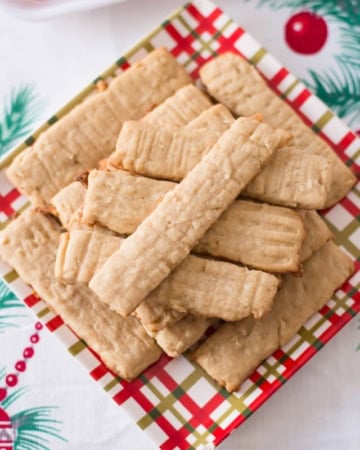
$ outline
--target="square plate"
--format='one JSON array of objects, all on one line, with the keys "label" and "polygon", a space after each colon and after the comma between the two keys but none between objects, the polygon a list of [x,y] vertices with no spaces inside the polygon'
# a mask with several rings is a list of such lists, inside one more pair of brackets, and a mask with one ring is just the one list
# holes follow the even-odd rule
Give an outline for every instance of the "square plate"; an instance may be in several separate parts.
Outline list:
[{"label": "square plate", "polygon": [[[114,376],[105,366],[92,350],[65,325],[62,319],[51,311],[44,302],[33,295],[30,287],[24,284],[13,270],[3,264],[0,268],[2,277],[9,286],[56,336],[60,339],[68,350],[86,369],[91,376],[116,403],[129,413],[138,426],[147,433],[157,446],[163,449],[213,448],[243,422],[346,324],[360,309],[360,256],[360,183],[340,203],[323,214],[338,243],[353,259],[357,258],[355,275],[339,289],[325,307],[311,318],[291,341],[262,363],[243,384],[240,391],[231,395],[219,387],[198,367],[183,356],[173,360],[165,356],[133,382],[127,383]],[[7,181],[4,171],[16,154],[32,144],[40,134],[67,113],[78,103],[95,91],[95,83],[100,77],[109,80],[143,57],[155,47],[166,46],[194,78],[198,78],[198,69],[209,59],[226,51],[238,52],[257,68],[275,92],[291,105],[306,123],[332,146],[346,164],[358,172],[360,161],[360,140],[314,95],[245,31],[224,14],[222,10],[209,1],[195,0],[181,8],[117,61],[9,155],[1,162],[0,183],[0,229],[4,228],[13,214],[25,210],[28,201]]]}]

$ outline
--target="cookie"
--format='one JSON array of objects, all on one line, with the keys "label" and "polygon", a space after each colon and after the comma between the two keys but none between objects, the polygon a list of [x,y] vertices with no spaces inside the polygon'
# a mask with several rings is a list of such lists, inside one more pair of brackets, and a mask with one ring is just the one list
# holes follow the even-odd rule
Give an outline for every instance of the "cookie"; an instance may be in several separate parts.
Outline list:
[{"label": "cookie", "polygon": [[285,147],[277,150],[272,157],[269,163],[252,181],[244,190],[243,195],[259,200],[275,204],[306,209],[323,209],[326,204],[330,187],[332,182],[332,165],[329,160],[325,158],[294,147]]},{"label": "cookie", "polygon": [[[305,235],[304,226],[301,219],[297,213],[290,209],[242,200],[236,200],[219,218],[209,229],[193,249],[194,253],[207,254],[247,265],[254,268],[271,272],[277,272],[298,271],[300,267],[300,254]],[[94,171],[90,173],[83,214],[83,218],[87,224],[97,223],[119,233],[132,234],[143,220],[155,209],[166,193],[175,187],[175,183],[153,180],[143,177],[130,175],[121,171],[108,172]]]},{"label": "cookie", "polygon": [[189,255],[157,288],[153,290],[139,306],[137,312],[141,307],[161,313],[161,306],[188,313],[198,316],[222,319],[226,321],[237,321],[252,315],[258,320],[271,309],[273,300],[279,286],[279,279],[273,275],[263,272],[242,267],[226,262],[207,259]]},{"label": "cookie", "polygon": [[281,346],[289,342],[305,322],[326,303],[333,293],[353,273],[353,262],[333,242],[329,242],[309,258],[304,265],[303,277],[295,277],[291,275],[284,275],[281,287],[276,295],[273,308],[262,320],[256,320],[249,318],[239,322],[222,324],[217,331],[195,350],[192,357],[207,373],[230,392],[237,390],[245,380],[259,364]]},{"label": "cookie", "polygon": [[124,123],[116,145],[116,150],[109,158],[110,165],[134,173],[160,179],[179,181],[184,178],[187,174],[202,158],[212,147],[220,137],[221,133],[203,128],[198,129],[186,128],[175,130],[168,128],[136,121],[129,121]]},{"label": "cookie", "polygon": [[327,159],[331,165],[332,171],[332,180],[324,207],[330,207],[342,199],[355,183],[356,179],[354,175],[350,170],[339,158],[326,142],[319,137],[308,127],[291,107],[269,88],[257,71],[241,57],[232,53],[225,53],[205,64],[200,70],[200,77],[210,95],[230,109],[234,114],[248,116],[260,110],[266,120],[272,127],[281,127],[291,132],[293,136],[293,142],[295,147],[306,151],[312,154],[319,155]]},{"label": "cookie", "polygon": [[119,237],[99,231],[95,231],[84,229],[78,229],[70,232],[62,233],[60,236],[59,244],[56,256],[55,269],[55,276],[57,280],[69,284],[73,284],[82,283],[87,284],[92,277],[102,265],[120,246],[123,240]]},{"label": "cookie", "polygon": [[95,296],[89,288],[83,285],[68,286],[56,280],[54,276],[55,257],[60,233],[60,227],[56,222],[39,213],[27,210],[9,225],[0,235],[0,257],[13,267],[24,281],[30,284],[37,293],[76,333],[83,340],[99,355],[107,367],[126,380],[130,380],[134,378],[159,358],[162,352],[153,339],[149,337],[139,322],[135,317],[123,318],[115,314]]},{"label": "cookie", "polygon": [[176,93],[160,104],[153,110],[143,117],[142,122],[145,123],[155,124],[161,127],[165,127],[175,129],[180,128],[186,125],[194,119],[200,114],[212,106],[212,104],[208,97],[193,84],[189,84],[174,92]]},{"label": "cookie", "polygon": [[113,254],[92,279],[89,285],[99,297],[113,309],[123,316],[129,315],[153,289],[157,287],[168,275],[189,253],[191,249],[227,207],[231,204],[246,185],[264,166],[276,149],[286,143],[291,136],[282,130],[274,129],[254,118],[240,118],[223,134],[217,142],[180,184],[167,193],[159,205],[141,224],[131,236],[126,239],[118,251]]},{"label": "cookie", "polygon": [[205,331],[216,321],[202,317],[197,317],[190,314],[173,324],[163,329],[154,335],[155,340],[167,355],[171,357],[176,357],[183,353],[193,345],[203,336]]},{"label": "cookie", "polygon": [[59,191],[51,200],[51,203],[55,209],[56,214],[62,224],[66,229],[70,228],[71,224],[74,219],[75,214],[83,204],[85,199],[86,189],[82,183],[76,181],[71,183],[67,186]]},{"label": "cookie", "polygon": [[74,177],[86,169],[95,167],[99,160],[107,157],[114,149],[119,132],[124,121],[141,117],[185,85],[191,83],[191,79],[184,69],[165,48],[161,48],[154,51],[112,81],[107,90],[89,97],[41,134],[34,144],[16,157],[8,169],[7,174],[12,183],[37,206],[45,206],[56,193],[72,181]]}]

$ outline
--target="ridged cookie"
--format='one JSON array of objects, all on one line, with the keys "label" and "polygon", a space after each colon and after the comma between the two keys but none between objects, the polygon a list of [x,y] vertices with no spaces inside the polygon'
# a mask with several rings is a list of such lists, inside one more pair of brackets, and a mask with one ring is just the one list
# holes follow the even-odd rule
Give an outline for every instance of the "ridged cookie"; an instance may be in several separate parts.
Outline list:
[{"label": "ridged cookie", "polygon": [[161,351],[153,339],[149,337],[139,322],[135,317],[123,318],[115,314],[94,295],[92,291],[85,286],[78,285],[70,286],[58,282],[54,276],[55,255],[60,234],[60,227],[53,221],[39,213],[27,210],[9,225],[0,235],[0,257],[13,267],[25,282],[29,283],[34,289],[62,318],[77,334],[81,338],[85,340],[94,351],[98,353],[108,367],[123,378],[129,380],[134,378],[160,357]]},{"label": "ridged cookie", "polygon": [[230,392],[237,390],[241,384],[263,360],[269,356],[277,349],[289,341],[306,321],[326,303],[333,293],[353,272],[353,262],[333,242],[329,242],[310,257],[304,265],[304,272],[302,277],[295,277],[291,275],[284,276],[281,288],[276,296],[272,310],[260,321],[249,318],[239,322],[222,324],[217,331],[195,350],[192,357],[207,373]]},{"label": "ridged cookie", "polygon": [[[289,209],[237,199],[219,218],[209,229],[194,248],[194,252],[208,254],[244,264],[258,269],[273,272],[297,271],[300,267],[300,250],[305,237],[304,227],[301,219],[297,213]],[[133,176],[121,171],[110,172],[92,171],[90,174],[83,215],[83,219],[89,224],[97,223],[119,233],[131,234],[159,203],[167,192],[176,187],[175,183],[153,180],[143,177]]]},{"label": "ridged cookie", "polygon": [[125,240],[118,251],[113,254],[89,283],[90,288],[106,303],[119,314],[126,316],[132,312],[150,292],[160,284],[176,266],[180,264],[196,243],[227,207],[231,204],[246,185],[264,166],[276,149],[286,143],[291,136],[282,130],[273,129],[256,118],[239,118],[220,138],[217,142],[180,184],[168,193],[157,207],[141,224],[132,235]]},{"label": "ridged cookie", "polygon": [[325,207],[331,206],[343,198],[354,184],[356,180],[355,176],[339,158],[329,145],[314,133],[302,120],[295,111],[271,90],[256,70],[241,57],[232,53],[225,53],[205,64],[200,70],[200,77],[211,96],[229,108],[234,114],[247,116],[260,111],[268,123],[274,127],[280,127],[289,131],[293,136],[293,143],[295,147],[326,158],[330,162],[332,169],[332,180]]},{"label": "ridged cookie", "polygon": [[107,157],[114,149],[119,132],[124,121],[141,117],[184,85],[191,83],[191,79],[184,69],[165,48],[161,48],[154,51],[111,82],[108,89],[87,99],[63,117],[56,123],[40,135],[33,146],[19,154],[8,169],[7,174],[12,183],[37,206],[45,206],[57,192],[71,182],[74,177],[86,169],[95,167],[99,160]]}]

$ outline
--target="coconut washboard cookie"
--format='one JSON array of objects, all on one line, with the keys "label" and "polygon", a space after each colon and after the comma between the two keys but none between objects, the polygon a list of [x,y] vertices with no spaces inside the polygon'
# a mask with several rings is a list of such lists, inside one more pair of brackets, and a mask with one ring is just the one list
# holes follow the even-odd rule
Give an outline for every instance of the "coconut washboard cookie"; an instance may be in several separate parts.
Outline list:
[{"label": "coconut washboard cookie", "polygon": [[324,221],[319,214],[315,211],[297,210],[298,214],[300,214],[304,224],[305,228],[306,238],[301,249],[300,259],[302,262],[309,258],[312,254],[323,246],[323,245],[334,237],[332,233]]},{"label": "coconut washboard cookie", "polygon": [[304,223],[298,213],[290,209],[266,204],[242,200],[236,200],[208,230],[193,249],[195,253],[203,253],[237,262],[255,268],[271,272],[296,272],[300,269],[301,251],[306,235]]},{"label": "coconut washboard cookie", "polygon": [[155,340],[168,356],[172,357],[176,357],[183,353],[198,341],[204,334],[207,329],[216,321],[213,319],[207,319],[203,317],[197,317],[190,314],[173,324],[163,329],[154,335]]},{"label": "coconut washboard cookie", "polygon": [[214,146],[180,184],[166,194],[163,200],[157,207],[141,224],[132,235],[125,240],[118,251],[113,254],[88,284],[102,300],[123,316],[130,314],[152,290],[158,286],[176,266],[180,264],[203,234],[231,203],[246,185],[263,167],[277,148],[284,145],[291,137],[288,133],[271,127],[255,118],[239,118],[220,138]]},{"label": "coconut washboard cookie", "polygon": [[180,89],[149,113],[143,117],[142,121],[164,127],[175,129],[185,126],[203,112],[212,106],[212,104],[207,96],[195,86],[192,84],[188,84]]},{"label": "coconut washboard cookie", "polygon": [[[184,128],[175,131],[171,128],[158,127],[150,124],[146,125],[141,122],[126,122],[123,127],[118,139],[115,152],[108,158],[111,166],[124,169],[130,172],[159,179],[179,181],[193,168],[210,149],[219,137],[231,124],[234,119],[230,119],[225,122],[214,120],[214,125],[208,124],[206,128],[196,128],[202,123],[201,119],[210,116],[211,108]],[[294,147],[283,147],[276,152],[266,166],[245,189],[243,195],[278,205],[310,209],[323,209],[326,202],[332,179],[332,171],[330,162],[325,158]]]},{"label": "coconut washboard cookie", "polygon": [[166,193],[173,189],[177,184],[165,181],[157,181],[143,177],[136,177],[124,171],[104,171],[94,170],[90,172],[88,179],[88,188],[86,193],[83,211],[83,219],[86,224],[91,225],[98,224],[106,227],[120,234],[129,234],[133,233],[144,218],[151,214],[151,213],[164,197]]},{"label": "coconut washboard cookie", "polygon": [[156,178],[179,181],[193,168],[218,140],[221,134],[205,128],[195,129],[189,127],[176,130],[136,121],[129,121],[124,123],[116,145],[116,151],[108,158],[111,166],[122,168],[132,173],[150,176]]},{"label": "coconut washboard cookie", "polygon": [[354,184],[356,179],[350,170],[339,158],[326,142],[316,135],[302,120],[293,109],[282,100],[269,88],[256,70],[241,57],[232,53],[226,53],[205,64],[200,70],[200,76],[209,93],[218,101],[222,103],[237,115],[247,116],[259,111],[263,114],[265,120],[274,127],[281,127],[290,131],[293,136],[293,143],[295,147],[326,158],[331,163],[332,171],[332,180],[325,207],[332,206],[342,198]]},{"label": "coconut washboard cookie", "polygon": [[[258,269],[273,272],[298,271],[300,266],[300,252],[305,236],[304,225],[298,214],[292,210],[285,208],[241,200],[236,200],[219,218],[209,229],[194,248],[193,252],[208,254],[244,264]],[[83,213],[83,221],[89,225],[99,224],[119,233],[131,234],[159,203],[168,191],[176,187],[175,183],[160,181],[138,176],[134,176],[122,171],[105,172],[95,170],[90,173],[88,180],[88,186]]]},{"label": "coconut washboard cookie", "polygon": [[[152,311],[153,316],[160,313],[159,322],[164,321],[165,312],[173,309],[184,313],[189,312],[199,316],[220,318],[226,320],[234,321],[252,315],[256,318],[260,318],[270,309],[279,284],[278,278],[265,272],[250,270],[236,265],[221,261],[214,261],[189,255],[158,287],[150,293],[136,311],[137,316],[142,320],[142,307]],[[112,236],[103,231],[79,230],[74,230],[69,233],[62,233],[56,259],[55,270],[56,279],[69,283],[87,283],[102,266],[106,260],[120,248],[125,240],[116,236]]]},{"label": "coconut washboard cookie", "polygon": [[48,203],[57,192],[72,181],[74,176],[78,175],[85,169],[95,167],[99,160],[108,156],[113,150],[123,122],[130,119],[138,119],[175,92],[184,85],[191,83],[191,78],[166,49],[157,49],[112,81],[106,91],[92,96],[84,101],[47,130],[43,132],[32,146],[17,156],[9,168],[7,173],[10,180],[24,195],[28,196],[34,205],[42,206]]},{"label": "coconut washboard cookie", "polygon": [[83,283],[87,284],[92,277],[103,264],[120,246],[123,240],[119,237],[109,234],[105,231],[83,229],[69,231],[60,235],[59,245],[56,256],[55,271],[55,277],[60,281],[70,284]]},{"label": "coconut washboard cookie", "polygon": [[[150,123],[137,122],[127,123],[125,129],[120,133],[115,150],[109,158],[109,165],[115,167],[155,177],[169,179],[180,180],[199,162],[201,158],[211,147],[215,143],[219,136],[225,132],[235,120],[227,108],[222,105],[215,105],[207,109],[188,123],[183,120],[184,129],[174,130],[174,125],[181,122],[173,118],[171,114],[166,115],[167,120],[165,124],[158,120],[157,110],[162,109],[164,113],[172,111],[172,105],[176,106],[176,112],[186,110],[185,105],[179,101],[182,97],[177,98],[176,94],[146,116],[151,118]],[[190,87],[198,89],[190,85],[178,91],[190,90]],[[188,104],[195,100],[188,99]],[[184,117],[188,119],[189,115]]]},{"label": "coconut washboard cookie", "polygon": [[53,275],[56,251],[60,233],[60,227],[53,221],[39,213],[28,210],[7,227],[0,235],[0,252],[1,258],[13,267],[19,274],[24,281],[32,285],[35,290],[63,319],[69,326],[97,352],[108,367],[123,378],[129,380],[135,377],[160,357],[161,351],[154,341],[147,334],[136,317],[123,318],[115,314],[105,305],[85,286],[68,286],[57,281]]},{"label": "coconut washboard cookie", "polygon": [[188,312],[198,316],[219,318],[228,321],[237,321],[252,314],[258,320],[270,309],[279,284],[279,279],[271,274],[255,270],[251,270],[229,263],[221,261],[216,261],[189,255],[159,286],[150,293],[137,309],[137,315],[142,322],[142,311],[152,309],[155,317],[156,311],[160,312],[157,323],[161,323],[162,307],[166,309],[172,308],[181,312]]},{"label": "coconut washboard cookie", "polygon": [[326,303],[333,293],[353,272],[353,263],[333,242],[329,242],[309,258],[304,266],[304,272],[302,277],[295,277],[291,275],[284,276],[282,285],[276,296],[273,309],[261,320],[257,321],[249,318],[239,322],[224,324],[193,353],[192,357],[207,373],[230,392],[237,390],[245,379],[260,363],[282,345],[286,344],[296,333],[309,317],[316,312]]},{"label": "coconut washboard cookie", "polygon": [[67,229],[71,227],[71,223],[74,221],[75,215],[79,209],[83,204],[85,199],[86,189],[80,181],[74,181],[64,188],[59,191],[51,200],[51,204],[54,208],[54,213],[59,219],[63,226]]},{"label": "coconut washboard cookie", "polygon": [[326,204],[332,180],[332,165],[330,161],[324,157],[313,154],[309,154],[306,150],[300,150],[293,147],[284,147],[275,152],[269,163],[254,179],[244,190],[244,195],[259,200],[280,205],[310,209],[323,209]]}]

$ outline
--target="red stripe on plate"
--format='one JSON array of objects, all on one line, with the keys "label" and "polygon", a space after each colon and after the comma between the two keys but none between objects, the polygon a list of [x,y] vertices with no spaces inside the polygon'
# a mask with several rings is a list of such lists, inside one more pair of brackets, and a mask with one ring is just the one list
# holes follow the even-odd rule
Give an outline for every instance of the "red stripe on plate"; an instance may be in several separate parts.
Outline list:
[{"label": "red stripe on plate", "polygon": [[281,83],[288,75],[289,73],[288,69],[282,68],[275,74],[275,76],[269,80],[269,84],[273,86],[274,87]]},{"label": "red stripe on plate", "polygon": [[39,303],[41,299],[35,295],[33,294],[31,294],[23,300],[26,305],[31,308],[32,307],[38,303]]},{"label": "red stripe on plate", "polygon": [[46,323],[46,327],[52,332],[56,331],[60,326],[64,324],[64,322],[60,316],[55,316],[54,318],[50,320]]}]

